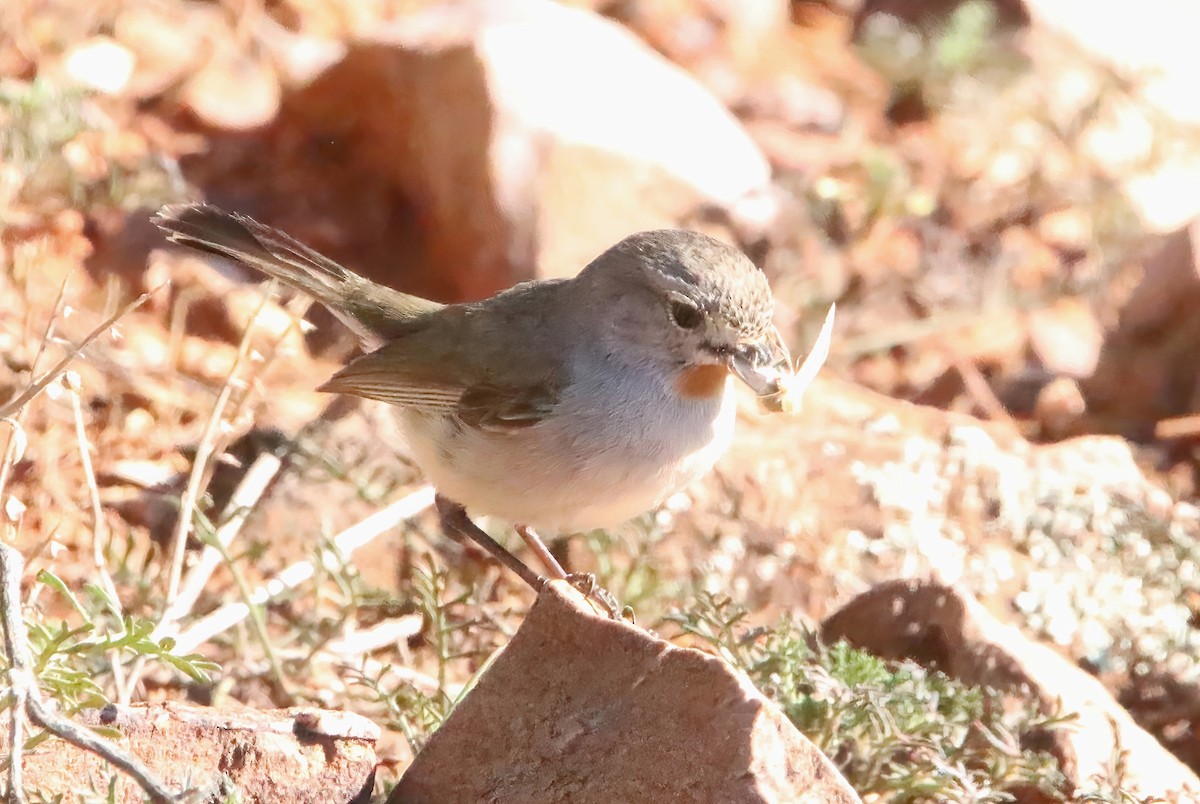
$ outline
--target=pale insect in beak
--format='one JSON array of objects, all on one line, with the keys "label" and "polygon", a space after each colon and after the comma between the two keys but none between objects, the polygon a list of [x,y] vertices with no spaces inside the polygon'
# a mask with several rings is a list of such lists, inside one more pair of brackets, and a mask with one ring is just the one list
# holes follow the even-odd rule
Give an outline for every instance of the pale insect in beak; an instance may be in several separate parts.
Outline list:
[{"label": "pale insect in beak", "polygon": [[730,369],[756,393],[766,408],[776,412],[791,412],[828,358],[836,306],[832,305],[813,346],[799,367],[794,369],[788,351],[776,328],[772,328],[765,343],[743,346],[731,354],[729,361]]}]

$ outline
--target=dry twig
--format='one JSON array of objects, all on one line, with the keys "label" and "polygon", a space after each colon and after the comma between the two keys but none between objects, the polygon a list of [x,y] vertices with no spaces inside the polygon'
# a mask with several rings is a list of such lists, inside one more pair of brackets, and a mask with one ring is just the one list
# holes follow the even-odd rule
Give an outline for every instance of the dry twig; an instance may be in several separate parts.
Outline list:
[{"label": "dry twig", "polygon": [[1179,416],[1161,419],[1155,424],[1154,435],[1157,440],[1176,440],[1193,439],[1200,435],[1200,415],[1194,414],[1188,414]]},{"label": "dry twig", "polygon": [[951,363],[959,374],[970,397],[983,412],[989,421],[1005,423],[1019,430],[1016,422],[1001,402],[976,364],[970,359],[950,351],[948,356]]},{"label": "dry twig", "polygon": [[0,419],[12,417],[13,413],[19,410],[59,376],[77,355],[89,346],[102,334],[110,329],[122,318],[141,306],[166,285],[165,283],[143,294],[116,312],[91,331],[84,339],[70,349],[53,368],[34,381],[21,393],[0,406]]}]

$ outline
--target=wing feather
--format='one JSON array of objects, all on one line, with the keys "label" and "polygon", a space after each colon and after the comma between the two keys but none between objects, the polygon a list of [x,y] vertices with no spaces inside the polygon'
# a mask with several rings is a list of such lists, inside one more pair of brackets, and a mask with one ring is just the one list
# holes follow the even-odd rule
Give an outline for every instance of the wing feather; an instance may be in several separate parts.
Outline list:
[{"label": "wing feather", "polygon": [[456,416],[465,426],[495,432],[509,432],[536,424],[554,413],[566,375],[561,342],[546,338],[547,319],[563,306],[557,295],[566,286],[554,280],[519,285],[491,299],[468,305],[451,305],[421,320],[420,325],[387,341],[383,346],[354,360],[331,377],[319,390],[350,395],[427,412]]},{"label": "wing feather", "polygon": [[336,373],[317,389],[324,392],[345,394],[427,412],[456,415],[467,426],[494,431],[507,431],[535,424],[551,414],[558,400],[559,389],[547,382],[500,386],[487,382],[471,385],[447,383],[444,375],[435,379],[412,364],[397,364],[385,348],[358,358]]},{"label": "wing feather", "polygon": [[394,367],[371,366],[366,360],[371,354],[355,361],[336,373],[318,388],[319,391],[344,394],[428,412],[453,413],[456,409],[465,389],[460,386],[421,381]]}]

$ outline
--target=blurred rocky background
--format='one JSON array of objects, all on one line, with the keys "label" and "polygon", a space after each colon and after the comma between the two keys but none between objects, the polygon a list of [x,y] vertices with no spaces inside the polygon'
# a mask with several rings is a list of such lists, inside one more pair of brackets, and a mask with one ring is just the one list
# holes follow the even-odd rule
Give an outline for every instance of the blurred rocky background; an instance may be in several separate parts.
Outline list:
[{"label": "blurred rocky background", "polygon": [[[629,527],[559,540],[555,548],[572,569],[593,572],[663,638],[716,653],[740,668],[840,770],[864,801],[1192,801],[1200,762],[1200,315],[1200,99],[1197,7],[1161,0],[1133,7],[1071,0],[218,0],[5,0],[0,11],[0,397],[14,398],[121,304],[171,281],[83,353],[69,384],[55,383],[18,413],[0,478],[5,537],[29,562],[25,587],[45,687],[68,713],[139,700],[267,709],[310,704],[362,713],[381,726],[374,794],[381,801],[495,650],[509,641],[532,597],[464,547],[442,539],[427,511],[349,556],[329,552],[330,538],[421,482],[377,410],[333,402],[311,390],[358,348],[330,315],[264,289],[234,266],[167,249],[148,218],[163,203],[203,199],[274,225],[374,280],[444,301],[481,298],[522,279],[569,275],[617,239],[639,229],[686,226],[739,245],[769,274],[792,353],[804,353],[832,302],[839,311],[830,363],[797,416],[766,416],[747,400],[738,445],[711,480]],[[264,453],[286,459],[179,632],[299,560],[316,569],[248,620],[189,647],[218,665],[189,674],[159,655],[172,647],[115,639],[162,622],[180,501],[193,487],[198,521],[189,567],[208,532],[238,513],[233,491]]]}]

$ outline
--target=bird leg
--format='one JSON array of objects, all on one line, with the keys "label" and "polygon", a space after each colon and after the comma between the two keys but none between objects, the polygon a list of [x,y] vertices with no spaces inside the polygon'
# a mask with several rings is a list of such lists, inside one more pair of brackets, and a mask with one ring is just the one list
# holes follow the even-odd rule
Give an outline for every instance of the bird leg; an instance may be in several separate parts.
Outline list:
[{"label": "bird leg", "polygon": [[511,570],[538,593],[541,589],[545,581],[518,558],[479,527],[469,518],[464,507],[440,495],[435,496],[435,505],[443,530],[469,539],[482,548],[507,568]]},{"label": "bird leg", "polygon": [[[537,592],[541,591],[546,579],[537,574],[511,552],[480,528],[469,518],[464,507],[440,495],[435,495],[435,505],[443,530],[453,537],[458,536],[468,538],[513,572]],[[526,526],[516,526],[516,530],[554,579],[566,580],[582,594],[600,605],[614,619],[623,619],[624,612],[615,597],[603,587],[598,586],[592,574],[567,573],[534,531]]]},{"label": "bird leg", "polygon": [[616,598],[606,589],[597,584],[595,576],[590,573],[567,573],[536,532],[530,527],[518,524],[515,528],[528,547],[538,558],[552,578],[565,580],[584,596],[600,604],[613,619],[622,619],[622,608]]},{"label": "bird leg", "polygon": [[538,559],[549,574],[549,578],[567,580],[569,575],[553,555],[537,533],[531,528],[525,525],[516,525],[515,529],[528,547]]}]

